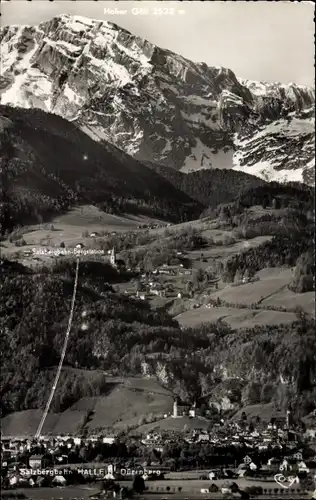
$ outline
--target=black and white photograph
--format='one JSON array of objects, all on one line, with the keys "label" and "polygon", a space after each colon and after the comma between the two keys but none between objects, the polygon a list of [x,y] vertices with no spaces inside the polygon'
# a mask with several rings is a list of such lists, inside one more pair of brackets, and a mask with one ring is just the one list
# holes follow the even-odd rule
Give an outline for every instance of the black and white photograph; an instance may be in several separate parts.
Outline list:
[{"label": "black and white photograph", "polygon": [[2,0],[1,5],[0,50],[0,319],[1,345],[1,500],[88,500],[123,499],[146,500],[316,499],[316,350],[315,299],[315,10],[313,1],[210,1]]}]

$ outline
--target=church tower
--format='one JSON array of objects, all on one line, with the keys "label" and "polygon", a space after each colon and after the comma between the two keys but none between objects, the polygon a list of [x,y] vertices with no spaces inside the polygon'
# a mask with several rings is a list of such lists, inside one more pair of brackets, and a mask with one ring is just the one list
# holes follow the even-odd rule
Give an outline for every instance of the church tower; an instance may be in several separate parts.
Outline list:
[{"label": "church tower", "polygon": [[177,418],[178,416],[177,400],[175,398],[173,406],[173,418]]},{"label": "church tower", "polygon": [[287,410],[286,415],[286,428],[289,429],[291,425],[291,414],[290,410]]},{"label": "church tower", "polygon": [[111,265],[115,266],[116,264],[116,259],[115,248],[113,247],[110,254],[110,261]]}]

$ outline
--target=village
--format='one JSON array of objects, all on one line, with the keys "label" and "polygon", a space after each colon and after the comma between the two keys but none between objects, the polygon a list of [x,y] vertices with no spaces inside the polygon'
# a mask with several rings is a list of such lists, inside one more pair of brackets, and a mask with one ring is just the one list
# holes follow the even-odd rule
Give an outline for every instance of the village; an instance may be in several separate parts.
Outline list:
[{"label": "village", "polygon": [[[110,264],[120,272],[127,272],[132,274],[132,279],[126,283],[121,283],[116,286],[117,290],[132,298],[136,298],[140,300],[147,300],[151,303],[157,297],[170,300],[172,299],[193,298],[194,296],[192,280],[194,282],[196,273],[192,268],[189,260],[185,251],[180,251],[176,252],[175,263],[171,264],[164,263],[149,271],[145,271],[143,266],[137,266],[133,268],[126,267],[125,262],[116,254],[115,247],[107,253]],[[218,278],[210,278],[207,284],[215,290],[218,288]],[[216,304],[212,304],[210,299],[208,307]],[[202,274],[206,277],[206,272]],[[200,306],[195,303],[195,307]],[[202,253],[201,259],[204,257]],[[164,305],[164,302],[159,303]]]},{"label": "village", "polygon": [[[173,493],[187,496],[213,494],[220,498],[238,491],[236,485],[243,485],[242,494],[263,495],[267,498],[278,489],[285,496],[284,489],[274,481],[278,474],[295,478],[290,492],[298,498],[305,498],[305,491],[312,492],[315,488],[316,460],[316,425],[310,425],[303,429],[293,425],[290,413],[272,415],[269,420],[251,419],[244,413],[237,419],[229,418],[225,413],[215,422],[210,419],[209,411],[202,408],[199,401],[184,402],[176,399],[171,410],[163,415],[164,425],[152,423],[151,429],[141,431],[137,429],[124,432],[115,430],[79,435],[44,435],[36,441],[33,437],[2,436],[1,451],[3,468],[2,477],[2,488],[67,487],[77,483],[82,484],[106,480],[110,491],[114,483],[129,482],[136,474],[144,478],[146,493]],[[221,304],[219,298],[212,300],[212,293],[226,286],[221,281],[211,258],[200,248],[193,251],[173,250],[172,259],[154,261],[148,266],[145,259],[133,264],[125,259],[125,254],[112,245],[97,259],[108,263],[117,273],[111,283],[111,290],[140,301],[147,301],[152,309],[162,307],[170,302],[180,306],[183,298],[188,308],[218,308]],[[246,274],[230,286],[236,286],[255,281],[256,277],[251,278]],[[87,246],[86,242],[76,244],[72,251],[83,256]],[[94,231],[87,236],[93,239],[100,235]],[[62,258],[65,245],[61,242],[60,247]],[[176,426],[170,425],[172,421],[182,423]],[[228,405],[226,410],[234,410]]]},{"label": "village", "polygon": [[1,442],[2,478],[2,489],[29,488],[49,486],[65,486],[103,480],[114,482],[131,481],[135,475],[142,475],[147,491],[184,492],[189,487],[200,493],[218,492],[224,495],[229,489],[229,484],[237,484],[241,481],[249,483],[252,489],[261,485],[257,492],[264,494],[265,481],[269,485],[277,475],[296,477],[294,485],[301,495],[304,489],[312,492],[315,488],[316,470],[316,428],[301,431],[292,426],[290,411],[281,417],[273,417],[267,425],[258,418],[250,422],[243,413],[239,421],[221,419],[220,422],[205,426],[206,419],[199,416],[199,409],[196,404],[185,404],[176,399],[171,412],[165,418],[185,422],[192,421],[192,426],[184,425],[182,432],[155,429],[142,435],[131,432],[130,434],[113,432],[87,436],[53,435],[38,438],[3,436]]}]

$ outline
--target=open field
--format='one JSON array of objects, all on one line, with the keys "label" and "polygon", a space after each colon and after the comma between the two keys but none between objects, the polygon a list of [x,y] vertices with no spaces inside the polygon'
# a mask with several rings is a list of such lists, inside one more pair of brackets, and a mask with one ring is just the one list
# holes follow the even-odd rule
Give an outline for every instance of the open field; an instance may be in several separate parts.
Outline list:
[{"label": "open field", "polygon": [[286,308],[294,308],[298,306],[300,307],[307,313],[314,317],[315,317],[315,292],[307,292],[298,294],[288,289],[285,289],[279,292],[278,292],[272,296],[265,299],[261,302],[262,306],[267,306],[271,305],[276,307],[280,306]]},{"label": "open field", "polygon": [[249,309],[239,309],[224,307],[214,307],[209,309],[204,306],[196,309],[192,309],[184,312],[180,314],[174,318],[178,321],[181,326],[188,327],[193,327],[203,323],[215,322],[219,320],[227,321],[227,319],[234,318],[239,318],[237,317],[242,316],[256,312]]},{"label": "open field", "polygon": [[197,417],[193,418],[189,417],[184,417],[174,418],[170,416],[155,422],[139,426],[134,432],[139,432],[143,434],[146,434],[152,431],[153,429],[158,428],[161,430],[168,431],[182,432],[185,425],[188,430],[195,429],[207,429],[209,426],[209,421],[201,417]]},{"label": "open field", "polygon": [[[34,436],[43,414],[43,410],[34,409],[36,410],[27,410],[18,412],[14,412],[6,416],[1,420],[2,434],[4,436]],[[44,424],[43,430],[43,434],[51,434],[55,435],[66,434],[70,434],[75,435],[80,433],[87,415],[87,410],[77,411],[73,411],[69,409],[62,413],[49,413]]]},{"label": "open field", "polygon": [[[186,327],[196,326],[202,323],[214,322],[221,320],[233,327],[238,329],[260,325],[289,324],[296,321],[296,314],[292,311],[296,306],[300,306],[309,314],[315,317],[315,300],[314,291],[300,294],[290,291],[287,286],[290,282],[292,277],[293,269],[277,268],[267,268],[258,272],[259,281],[236,285],[227,285],[217,291],[210,292],[207,296],[213,300],[218,298],[230,305],[208,308],[204,305],[196,309],[192,309],[187,300],[188,310],[175,316],[180,325]],[[251,304],[258,304],[261,309],[250,309]],[[286,311],[279,311],[270,309],[271,307],[289,309]],[[246,307],[234,307],[235,303]]]},{"label": "open field", "polygon": [[232,327],[237,329],[255,326],[256,325],[271,325],[283,323],[283,324],[292,323],[296,318],[295,314],[290,312],[283,312],[268,310],[255,310],[244,308],[240,309],[236,308],[222,307],[215,307],[211,308],[201,307],[200,308],[187,311],[175,317],[181,326],[188,327],[193,327],[205,323],[214,322],[221,320]]},{"label": "open field", "polygon": [[121,230],[121,231],[133,229],[137,229],[137,226],[141,224],[155,223],[160,222],[158,219],[154,219],[140,215],[139,216],[127,214],[121,216],[107,213],[92,205],[82,205],[84,206],[77,207],[71,210],[66,214],[55,217],[52,221],[52,223],[60,224],[64,224],[68,226],[80,226],[81,228],[85,227],[90,231],[96,231],[97,229],[112,230]]},{"label": "open field", "polygon": [[[167,228],[170,234],[176,232],[185,230],[191,227],[193,228],[193,227],[198,230],[202,230],[205,226],[206,220],[204,219],[197,219],[195,220],[181,223],[177,224],[174,224]],[[163,235],[166,229],[166,228],[155,228],[150,231],[152,235],[153,234],[157,234],[157,236],[159,236]]]},{"label": "open field", "polygon": [[23,493],[28,499],[37,500],[63,500],[82,499],[87,500],[91,495],[96,494],[101,491],[99,486],[91,487],[84,485],[82,486],[56,487],[52,488],[47,487],[45,488],[20,488],[14,491],[17,493]]},{"label": "open field", "polygon": [[[223,227],[223,221],[216,219],[204,218],[172,225],[168,228],[155,228],[150,230],[150,233],[159,236],[164,235],[167,229],[167,231],[170,235],[175,234],[180,231],[186,230],[191,228],[195,230],[200,231],[205,238],[212,239],[216,242],[221,242],[225,243],[226,238],[232,238],[237,239],[234,235],[234,231]],[[261,238],[264,242],[267,239],[272,238],[269,236],[259,236],[253,239],[254,241]],[[258,212],[258,217],[260,217],[264,214],[260,212]],[[265,215],[268,212],[264,211]],[[273,212],[279,212],[277,211],[272,211]]]},{"label": "open field", "polygon": [[[241,240],[234,243],[230,245],[212,246],[188,252],[188,258],[192,260],[192,266],[201,268],[205,269],[209,266],[213,260],[219,260],[224,262],[233,256],[251,248],[257,247],[263,243],[272,239],[272,236],[259,236],[254,238],[246,240]],[[203,258],[207,260],[207,263],[200,260],[201,253],[203,253]]]},{"label": "open field", "polygon": [[167,487],[174,488],[182,487],[182,492],[193,493],[200,493],[201,488],[208,488],[211,484],[215,483],[217,486],[222,487],[228,483],[236,482],[241,489],[252,486],[256,485],[265,488],[275,488],[277,484],[273,481],[260,481],[259,479],[254,481],[245,478],[235,479],[233,481],[221,480],[206,480],[192,479],[188,480],[182,479],[166,479],[161,480],[157,481],[149,481],[145,484],[151,489],[154,490],[157,488],[159,488],[161,492],[166,490]]},{"label": "open field", "polygon": [[24,231],[21,231],[21,235],[27,244],[18,248],[8,240],[2,241],[2,254],[11,258],[16,258],[20,255],[19,261],[26,264],[31,260],[44,262],[53,260],[54,257],[38,255],[23,259],[23,251],[28,250],[45,248],[48,249],[55,249],[60,247],[61,242],[70,247],[74,247],[76,244],[81,243],[87,248],[95,249],[98,236],[94,237],[82,237],[83,233],[87,231],[88,233],[117,232],[135,231],[139,230],[136,226],[152,223],[159,223],[159,220],[141,216],[133,216],[129,215],[119,216],[106,213],[92,205],[87,205],[74,208],[63,215],[59,215],[52,219],[50,223],[27,226]]},{"label": "open field", "polygon": [[[191,227],[196,230],[201,231],[202,236],[208,239],[212,239],[215,243],[219,244],[219,247],[223,247],[220,242],[224,245],[228,238],[232,238],[232,231],[221,229],[212,229],[212,222],[204,223],[198,220],[193,223],[189,222],[178,224],[173,225],[169,227],[164,227],[149,229],[149,235],[156,239],[152,242],[144,245],[135,246],[134,249],[135,251],[144,250],[151,247],[155,247],[162,237],[164,241],[171,240],[176,235],[182,231]],[[212,248],[215,248],[210,246],[203,249],[197,251],[199,257],[201,252],[206,252]]]},{"label": "open field", "polygon": [[94,413],[90,421],[86,427],[91,430],[102,427],[112,427],[123,430],[129,425],[137,426],[141,420],[150,414],[156,415],[165,413],[172,411],[173,397],[170,395],[149,392],[138,389],[123,387],[119,387],[111,392],[107,397],[85,398],[79,401],[80,407],[88,405],[93,402],[92,409]]},{"label": "open field", "polygon": [[[107,376],[107,382],[113,386],[107,395],[94,397],[86,397],[82,398],[63,413],[49,414],[44,425],[43,434],[51,434],[55,435],[66,434],[74,435],[81,432],[89,411],[93,412],[91,419],[85,426],[91,432],[98,428],[115,428],[122,431],[129,425],[137,427],[144,418],[150,415],[161,415],[172,412],[173,395],[167,390],[160,386],[156,380],[151,378],[124,378]],[[13,435],[26,436],[34,435],[36,431],[44,410],[27,410],[12,413],[3,418],[1,422],[3,436],[9,436]],[[91,377],[92,372],[87,371],[87,377]],[[82,374],[84,371],[78,370]]]},{"label": "open field", "polygon": [[242,317],[242,316],[234,318],[234,317],[227,319],[227,323],[233,328],[249,328],[253,327],[257,325],[260,326],[269,325],[269,326],[281,324],[290,324],[296,321],[296,315],[291,312],[287,312],[268,310],[262,310],[260,311],[255,311],[254,315],[249,314],[248,316]]},{"label": "open field", "polygon": [[262,216],[269,215],[277,217],[283,217],[288,214],[288,210],[285,208],[275,209],[271,207],[268,207],[264,208],[260,205],[254,205],[251,207],[246,209],[245,211],[248,215],[248,217],[252,219],[250,220],[255,220],[262,217]]},{"label": "open field", "polygon": [[150,299],[150,305],[153,310],[158,309],[162,307],[166,307],[171,306],[174,301],[174,298],[162,297],[157,296]]},{"label": "open field", "polygon": [[83,427],[87,417],[88,412],[86,410],[80,411],[76,411],[72,409],[69,409],[61,413],[59,418],[53,430],[54,435],[68,434],[72,433],[73,434],[79,434]]},{"label": "open field", "polygon": [[211,298],[215,301],[218,297],[225,302],[232,303],[250,305],[254,303],[260,303],[265,299],[285,289],[290,281],[292,276],[292,269],[285,269],[277,275],[272,277],[263,279],[255,282],[251,282],[237,286],[228,285],[223,289],[211,294]]},{"label": "open field", "polygon": [[[94,489],[86,490],[82,487],[78,486],[79,487],[54,488],[54,489],[49,488],[23,489],[16,490],[17,492],[25,494],[27,499],[42,500],[86,500],[98,492],[99,490]],[[170,488],[176,488],[176,493],[171,493],[166,490],[166,486],[155,487],[150,485],[151,492],[150,490],[137,497],[140,500],[165,500],[169,498],[176,500],[195,500],[204,498],[210,500],[221,500],[225,497],[220,493],[212,493],[204,494],[199,491],[204,486],[202,485],[199,486],[199,490],[195,489],[193,494],[190,489],[190,493],[189,497],[186,488],[181,493],[177,493],[177,489],[180,484],[175,485]],[[299,500],[311,498],[312,492],[308,494],[301,492],[300,493],[289,491],[282,493],[282,498],[286,499],[290,499],[294,498]],[[274,494],[275,483],[271,486],[264,483],[266,488],[271,489],[271,495],[277,500],[281,497]],[[267,500],[270,496],[264,495],[262,496],[253,497],[255,498]],[[254,485],[260,486],[259,482]],[[125,481],[123,485],[128,485]],[[252,486],[255,484],[252,481]]]},{"label": "open field", "polygon": [[[1,425],[2,437],[11,436],[15,436],[19,437],[26,436],[34,436],[43,414],[43,410],[33,409],[16,412],[13,412],[1,419]],[[43,428],[43,433],[49,433],[55,426],[60,418],[60,414],[50,414],[48,415]]]},{"label": "open field", "polygon": [[[280,267],[268,267],[262,269],[256,273],[255,277],[257,277],[261,280],[269,279],[279,277],[284,271],[288,271],[289,270],[288,268]],[[293,273],[293,268],[292,271]]]},{"label": "open field", "polygon": [[284,417],[284,412],[276,409],[275,405],[272,403],[268,403],[264,404],[250,405],[240,408],[232,417],[232,421],[239,421],[243,412],[245,412],[247,416],[247,419],[252,419],[260,416],[261,421],[264,422],[269,423],[272,417]]}]

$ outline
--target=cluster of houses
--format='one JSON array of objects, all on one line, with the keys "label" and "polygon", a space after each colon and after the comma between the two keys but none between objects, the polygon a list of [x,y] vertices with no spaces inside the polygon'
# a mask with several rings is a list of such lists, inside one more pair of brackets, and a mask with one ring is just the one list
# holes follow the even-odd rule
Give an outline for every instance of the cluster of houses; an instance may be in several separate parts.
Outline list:
[{"label": "cluster of houses", "polygon": [[[1,451],[7,450],[12,452],[10,453],[16,453],[25,451],[29,451],[32,447],[40,445],[49,451],[53,451],[60,446],[67,446],[69,449],[72,446],[82,446],[92,444],[100,441],[100,435],[93,435],[86,437],[79,437],[68,435],[61,435],[59,436],[43,436],[38,440],[31,438],[2,437],[1,442]],[[101,441],[105,444],[113,444],[118,436],[115,434],[109,434],[101,438]]]},{"label": "cluster of houses", "polygon": [[[237,450],[245,447],[256,452],[270,452],[274,450],[276,454],[288,453],[290,449],[294,452],[301,443],[316,443],[315,435],[308,428],[303,434],[296,431],[292,428],[290,412],[283,416],[278,416],[272,417],[269,423],[261,422],[254,425],[253,422],[239,421],[224,421],[224,419],[217,423],[213,423],[212,426],[208,425],[206,431],[205,426],[199,427],[200,424],[207,422],[205,418],[200,416],[200,411],[195,402],[193,404],[182,402],[176,399],[173,404],[173,411],[164,417],[179,419],[183,419],[186,423],[185,417],[190,417],[192,423],[196,423],[196,428],[194,428],[183,436],[183,440],[189,444],[208,444],[221,448],[229,448],[233,447]],[[166,437],[156,431],[148,434],[141,442],[147,446],[153,448],[160,452],[166,442]],[[300,453],[295,458],[302,461],[302,457]],[[300,463],[300,469],[305,470],[303,465]]]},{"label": "cluster of houses", "polygon": [[[302,477],[306,476],[310,474],[316,479],[315,470],[316,472],[316,454],[314,458],[304,459],[304,451],[290,451],[287,446],[287,450],[284,450],[284,454],[277,449],[276,452],[277,457],[271,457],[264,462],[260,459],[252,458],[247,454],[240,463],[235,462],[235,467],[231,470],[227,470],[221,466],[210,470],[207,475],[200,476],[200,479],[218,480],[227,478],[234,479],[250,476],[253,477],[269,477],[273,476],[279,472],[284,474],[289,473],[298,474]],[[209,433],[202,429],[193,429],[188,437],[184,439],[188,444],[193,444],[209,442],[219,446],[221,442],[223,446],[233,443],[227,443],[228,437],[222,441],[213,433]],[[141,442],[148,447],[162,452],[166,441],[159,432],[151,431]],[[272,448],[280,448],[277,446],[272,446]],[[256,434],[253,438],[258,438]],[[249,453],[253,456],[253,451]]]},{"label": "cluster of houses", "polygon": [[[98,441],[111,445],[118,438],[113,435],[101,438],[97,436],[85,438],[67,436],[51,437],[43,437],[38,441],[27,439],[2,439],[1,447],[2,468],[7,468],[6,478],[8,487],[29,486],[46,486],[49,482],[50,486],[61,486],[66,485],[67,481],[68,459],[67,452],[60,453],[60,448],[71,450],[74,446],[92,445]],[[299,449],[297,443],[293,441],[291,450],[291,443],[284,438],[276,438],[275,432],[281,430],[272,423],[268,425],[265,432],[252,431],[240,428],[237,423],[232,423],[226,430],[225,435],[219,432],[219,424],[215,424],[211,432],[201,428],[192,429],[189,435],[183,438],[184,443],[204,444],[209,443],[219,447],[238,446],[246,443],[249,450],[249,454],[253,456],[268,439],[270,451],[275,449],[276,457],[271,457],[264,463],[256,463],[256,458],[250,458],[247,454],[240,464],[236,463],[231,478],[250,476],[270,476],[280,472],[284,473],[295,469],[295,473],[315,474],[316,456],[308,462],[304,457],[304,449]],[[174,440],[171,436],[170,440],[158,431],[152,431],[140,439],[140,443],[151,450],[156,450],[162,453],[166,445]],[[26,476],[21,468],[26,466],[11,460],[18,454],[28,451],[30,455],[28,461],[28,468],[34,470],[49,468],[55,470],[55,474],[49,478],[42,475]],[[109,462],[104,468],[103,478],[117,479],[123,466],[126,470],[127,464],[119,465]],[[224,468],[217,468],[208,472],[208,477],[201,477],[201,479],[217,480],[226,477]],[[170,471],[167,467],[163,467],[158,462],[150,464],[150,474],[155,474],[155,468],[166,473]],[[174,408],[174,418],[181,418],[177,412],[181,414],[182,404]],[[48,452],[54,455],[54,464],[48,461],[47,456]],[[144,480],[149,479],[144,462]],[[31,454],[33,449],[39,449],[43,452]],[[194,411],[194,404],[191,411]],[[83,469],[81,474],[85,474]]]},{"label": "cluster of houses", "polygon": [[154,270],[154,271],[141,274],[137,289],[135,292],[135,287],[131,286],[125,290],[125,294],[143,300],[147,299],[154,296],[163,297],[176,297],[181,298],[187,295],[183,292],[177,291],[171,282],[164,282],[159,278],[166,275],[172,276],[185,275],[191,275],[191,269],[184,269],[182,263],[178,266],[170,266],[164,263],[164,265]]},{"label": "cluster of houses", "polygon": [[[211,431],[198,427],[199,423],[197,421],[197,427],[193,429],[183,440],[189,444],[208,443],[220,447],[235,447],[236,449],[245,447],[259,451],[272,450],[281,450],[286,447],[288,449],[296,449],[297,445],[297,436],[289,431],[273,427],[269,423],[265,430],[258,431],[247,428],[243,428],[236,422],[227,424],[223,430],[221,423],[214,424]],[[166,440],[159,432],[151,432],[141,441],[148,446],[153,446],[158,450]],[[191,415],[196,412],[193,406],[189,411]],[[172,415],[173,418],[181,418],[181,415]]]},{"label": "cluster of houses", "polygon": [[[66,447],[69,451],[77,446],[83,447],[88,446],[101,441],[104,444],[113,444],[117,439],[117,435],[113,434],[101,437],[99,436],[92,436],[84,438],[73,436],[43,436],[38,440],[30,438],[1,437],[1,452],[2,466],[7,466],[8,462],[19,454],[27,453],[39,448],[42,450],[42,454],[47,453],[55,455],[56,459],[56,463],[64,463],[68,456],[60,454],[61,449]],[[36,455],[34,465],[39,468],[38,455]],[[33,457],[32,455],[29,460],[31,469]]]},{"label": "cluster of houses", "polygon": [[282,450],[284,446],[296,448],[297,444],[297,438],[296,434],[283,429],[271,427],[270,424],[264,429],[259,431],[249,426],[245,428],[240,426],[236,421],[235,423],[226,424],[225,430],[222,430],[220,424],[214,424],[214,428],[211,432],[203,431],[199,431],[193,432],[191,436],[185,439],[190,443],[197,442],[209,442],[218,446],[232,446],[236,448],[240,448],[245,446],[260,451],[264,451],[270,449]]},{"label": "cluster of houses", "polygon": [[[73,436],[43,436],[39,439],[6,437],[2,437],[1,442],[1,460],[2,470],[6,470],[6,479],[9,487],[26,486],[45,486],[49,483],[53,486],[65,485],[66,481],[64,476],[55,472],[68,467],[69,453],[79,447],[95,446],[97,442],[101,442],[105,444],[111,445],[117,440],[117,436],[112,434],[103,437],[97,436],[92,436],[84,438]],[[30,470],[41,471],[46,470],[54,472],[53,477],[46,477],[40,474],[31,475],[27,474]],[[25,454],[29,457],[26,462],[18,457]]]},{"label": "cluster of houses", "polygon": [[[242,464],[235,464],[234,471],[234,477],[241,477],[253,474],[272,475],[280,471],[291,471],[294,467],[296,472],[309,474],[316,469],[316,456],[310,457],[311,444],[315,443],[315,435],[311,435],[310,429],[300,433],[293,429],[290,411],[281,416],[277,415],[266,424],[259,419],[254,423],[243,416],[238,421],[222,420],[211,424],[206,418],[201,415],[201,410],[196,403],[188,403],[175,399],[170,413],[166,414],[164,418],[179,419],[185,423],[190,419],[191,425],[181,435],[155,430],[142,436],[134,436],[133,439],[148,450],[163,453],[168,444],[174,442],[192,445],[210,445],[218,449],[226,450],[234,448],[238,457],[246,449],[253,458],[246,457]],[[70,436],[42,436],[39,440],[8,437],[2,437],[1,444],[1,456],[2,468],[6,469],[6,479],[11,487],[25,483],[26,478],[19,472],[23,466],[32,469],[56,468],[60,471],[69,466],[70,456],[77,453],[79,449],[97,446],[101,443],[111,445],[118,442],[118,435],[113,434],[86,437]],[[28,477],[28,486],[41,486],[45,484],[42,477]],[[51,480],[52,485],[61,485],[65,483],[65,478],[61,475],[56,474]],[[219,470],[210,472],[209,479],[221,479],[220,473]],[[266,463],[256,462],[256,457],[265,456]],[[21,455],[27,456],[27,463],[21,464]]]}]

